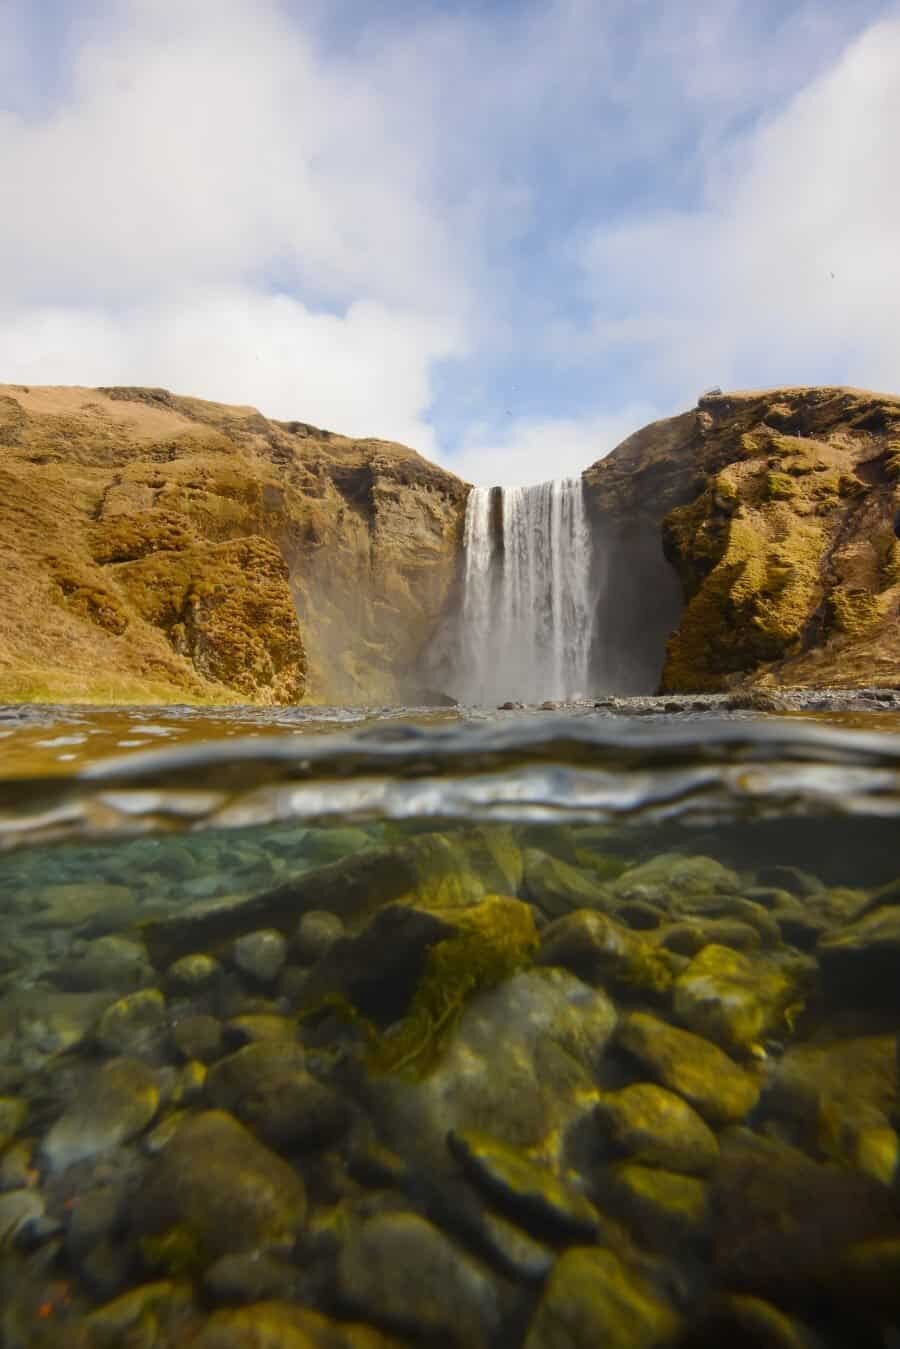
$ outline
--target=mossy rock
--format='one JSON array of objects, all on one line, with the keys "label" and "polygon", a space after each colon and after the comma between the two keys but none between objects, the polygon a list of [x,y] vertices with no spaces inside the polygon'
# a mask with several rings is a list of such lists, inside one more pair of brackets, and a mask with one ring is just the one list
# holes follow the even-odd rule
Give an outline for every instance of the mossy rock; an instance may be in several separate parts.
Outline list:
[{"label": "mossy rock", "polygon": [[605,1349],[666,1349],[678,1341],[681,1329],[679,1318],[673,1308],[649,1281],[613,1252],[595,1247],[575,1247],[563,1254],[552,1271],[524,1342],[524,1349],[560,1349],[564,1346],[601,1346]]}]

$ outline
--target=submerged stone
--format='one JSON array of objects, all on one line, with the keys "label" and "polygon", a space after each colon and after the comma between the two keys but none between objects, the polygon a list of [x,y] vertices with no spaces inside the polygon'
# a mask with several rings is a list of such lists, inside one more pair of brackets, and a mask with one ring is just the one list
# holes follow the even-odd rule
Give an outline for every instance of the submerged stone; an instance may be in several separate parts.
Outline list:
[{"label": "submerged stone", "polygon": [[95,1034],[99,1045],[109,1054],[123,1054],[156,1063],[163,1058],[168,1029],[165,999],[159,989],[149,988],[122,997],[110,1005],[99,1018]]},{"label": "submerged stone", "polygon": [[595,1107],[594,1116],[598,1130],[614,1155],[625,1156],[636,1162],[687,1174],[706,1174],[716,1163],[719,1153],[716,1137],[698,1113],[678,1095],[652,1083],[635,1083],[616,1092],[605,1093]]},{"label": "submerged stone", "polygon": [[770,1035],[786,1027],[785,1014],[789,1007],[800,1010],[799,996],[794,983],[780,968],[720,945],[710,945],[701,950],[674,983],[674,1009],[677,1016],[692,1030],[714,1041],[730,1052],[744,1055]]},{"label": "submerged stone", "polygon": [[287,942],[280,932],[273,930],[259,930],[245,935],[235,941],[232,953],[235,964],[240,971],[261,983],[267,984],[273,982],[281,970],[287,957]]},{"label": "submerged stone", "polygon": [[28,1112],[27,1102],[18,1098],[2,1096],[0,1100],[0,1154],[9,1145],[22,1128],[27,1118]]},{"label": "submerged stone", "polygon": [[478,1131],[449,1132],[447,1142],[450,1151],[473,1181],[487,1196],[514,1216],[525,1226],[538,1233],[573,1239],[589,1240],[597,1235],[599,1220],[596,1209],[581,1193],[555,1176],[552,1171],[530,1159],[525,1153]]},{"label": "submerged stone", "polygon": [[524,853],[524,892],[548,917],[558,917],[580,908],[604,907],[605,899],[603,888],[596,874],[579,868],[557,857],[530,847]]},{"label": "submerged stone", "polygon": [[604,1208],[626,1224],[639,1241],[653,1248],[672,1249],[698,1243],[706,1233],[709,1214],[709,1187],[705,1182],[695,1177],[632,1162],[615,1165],[598,1181],[597,1186]]},{"label": "submerged stone", "polygon": [[892,906],[875,910],[867,916],[820,940],[817,951],[825,997],[831,1009],[887,1008],[893,1011],[900,1010],[900,982],[897,978],[897,970],[900,959],[900,907]]},{"label": "submerged stone", "polygon": [[617,1043],[639,1062],[658,1083],[684,1098],[710,1125],[717,1126],[742,1120],[756,1105],[760,1089],[751,1074],[739,1067],[717,1046],[691,1032],[682,1030],[646,1013],[634,1012],[622,1017],[617,1034]]},{"label": "submerged stone", "polygon": [[551,923],[542,934],[538,964],[565,967],[589,983],[607,985],[623,993],[661,995],[668,990],[673,980],[669,957],[636,933],[604,914],[581,909]]},{"label": "submerged stone", "polygon": [[342,1303],[352,1311],[390,1329],[430,1338],[464,1349],[479,1349],[492,1343],[502,1319],[500,1288],[488,1269],[466,1253],[427,1220],[413,1213],[393,1213],[369,1218],[349,1234],[338,1259],[338,1291]]},{"label": "submerged stone", "polygon": [[177,1228],[196,1244],[198,1259],[206,1263],[226,1253],[257,1248],[290,1249],[306,1215],[304,1183],[294,1170],[229,1114],[214,1109],[186,1119],[154,1161],[133,1208],[137,1235],[150,1238]]},{"label": "submerged stone", "polygon": [[666,1349],[676,1343],[681,1329],[679,1319],[671,1306],[649,1282],[631,1269],[612,1251],[592,1247],[575,1248],[560,1256],[550,1276],[525,1340],[524,1349],[628,1349]]},{"label": "submerged stone", "polygon": [[271,1300],[240,1308],[216,1311],[209,1319],[197,1337],[191,1341],[192,1349],[402,1349],[401,1343],[366,1325],[334,1321],[318,1312],[289,1301]]},{"label": "submerged stone", "polygon": [[304,1051],[298,1043],[285,1040],[275,1040],[249,1045],[215,1064],[207,1076],[207,1093],[212,1105],[233,1113],[272,1147],[285,1151],[298,1151],[335,1142],[346,1132],[354,1116],[349,1102],[330,1087],[317,1081],[306,1071]]},{"label": "submerged stone", "polygon": [[323,910],[314,910],[303,915],[295,932],[292,945],[295,958],[303,964],[312,965],[322,958],[336,941],[344,935],[345,925],[339,916]]},{"label": "submerged stone", "polygon": [[43,1159],[52,1171],[60,1171],[76,1162],[92,1158],[110,1150],[140,1134],[152,1121],[159,1107],[160,1095],[154,1073],[142,1062],[126,1058],[117,1058],[106,1063],[92,1074],[86,1072],[84,1085],[77,1098],[50,1129],[43,1141],[41,1149]]}]

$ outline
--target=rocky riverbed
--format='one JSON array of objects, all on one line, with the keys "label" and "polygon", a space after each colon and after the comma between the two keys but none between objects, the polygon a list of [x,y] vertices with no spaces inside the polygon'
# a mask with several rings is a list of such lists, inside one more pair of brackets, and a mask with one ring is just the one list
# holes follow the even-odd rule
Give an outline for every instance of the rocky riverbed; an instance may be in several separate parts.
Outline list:
[{"label": "rocky riverbed", "polygon": [[900,871],[858,853],[859,884],[765,854],[728,858],[715,828],[669,849],[651,830],[629,837],[603,823],[438,826],[429,820],[311,828],[294,824],[18,851],[0,859],[0,1345],[233,1349],[411,1346],[801,1346],[888,1345],[900,1320],[897,1053],[900,1020]]}]

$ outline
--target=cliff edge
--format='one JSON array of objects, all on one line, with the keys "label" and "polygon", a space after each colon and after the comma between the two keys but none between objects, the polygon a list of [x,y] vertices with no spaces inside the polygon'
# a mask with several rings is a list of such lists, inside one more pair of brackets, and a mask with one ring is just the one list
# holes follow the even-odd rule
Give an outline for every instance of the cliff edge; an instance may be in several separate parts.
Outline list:
[{"label": "cliff edge", "polygon": [[357,703],[402,700],[455,581],[467,486],[408,448],[379,440],[354,440],[301,423],[267,420],[259,412],[141,388],[64,388],[0,385],[0,700],[295,703],[305,698]]},{"label": "cliff edge", "polygon": [[[629,535],[660,540],[635,571],[631,604],[640,607],[644,596],[660,656],[663,648],[662,624],[670,628],[660,680],[662,692],[716,691],[744,683],[790,687],[900,685],[900,398],[845,388],[782,388],[765,391],[706,395],[692,411],[642,429],[587,471],[584,479],[595,518],[614,518],[627,553]],[[679,617],[665,572],[667,559],[681,581],[683,606]]]}]

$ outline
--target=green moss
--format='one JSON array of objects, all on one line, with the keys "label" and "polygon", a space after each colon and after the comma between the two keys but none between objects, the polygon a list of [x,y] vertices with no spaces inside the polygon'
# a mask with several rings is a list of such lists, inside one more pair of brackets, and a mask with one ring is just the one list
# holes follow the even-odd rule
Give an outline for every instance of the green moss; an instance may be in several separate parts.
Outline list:
[{"label": "green moss", "polygon": [[408,1073],[419,1078],[435,1066],[449,1032],[454,1028],[467,1003],[476,993],[499,984],[529,962],[539,943],[531,906],[514,899],[491,896],[476,906],[453,914],[457,933],[434,945],[429,952],[424,971],[405,1017],[379,1038],[370,1057],[371,1070],[382,1073]]},{"label": "green moss", "polygon": [[772,500],[783,499],[789,499],[796,496],[798,489],[795,483],[788,474],[777,472],[768,472],[766,479],[767,494]]},{"label": "green moss", "polygon": [[838,586],[832,592],[829,598],[829,605],[834,625],[842,631],[853,636],[862,636],[873,630],[881,621],[883,616],[878,597],[870,591],[842,586]]}]

